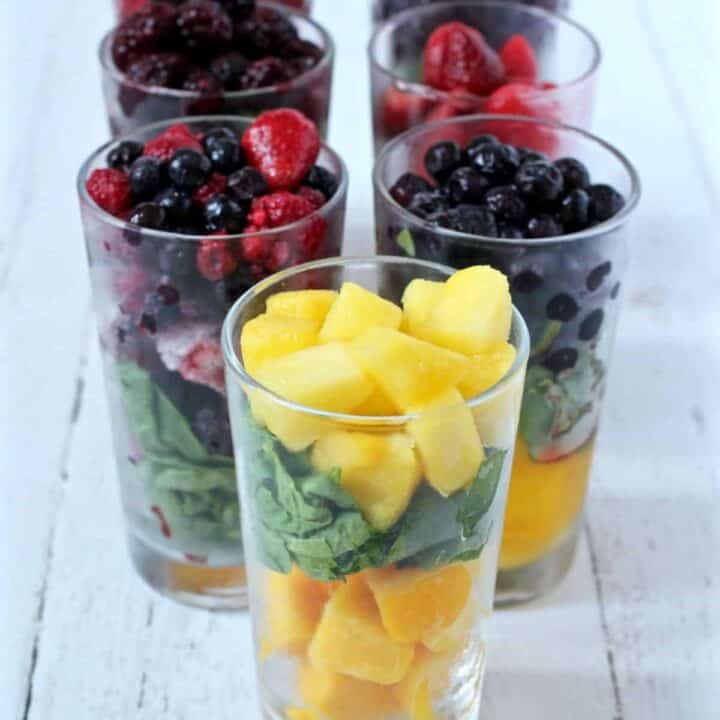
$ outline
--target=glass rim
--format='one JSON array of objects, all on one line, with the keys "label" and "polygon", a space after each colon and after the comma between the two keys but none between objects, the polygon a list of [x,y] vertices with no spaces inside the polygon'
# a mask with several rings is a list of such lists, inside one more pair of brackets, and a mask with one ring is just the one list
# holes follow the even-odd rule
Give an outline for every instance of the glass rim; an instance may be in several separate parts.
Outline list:
[{"label": "glass rim", "polygon": [[314,28],[324,40],[323,57],[317,64],[305,72],[290,80],[260,88],[245,90],[222,91],[216,95],[204,95],[196,91],[164,87],[137,82],[128,78],[126,73],[120,70],[114,63],[110,50],[111,41],[118,26],[116,25],[102,37],[98,50],[98,55],[102,69],[117,82],[142,91],[149,95],[188,100],[199,99],[227,99],[236,100],[261,97],[266,95],[289,92],[310,84],[312,80],[329,66],[332,66],[336,51],[335,43],[329,32],[312,17],[294,9],[263,0],[263,5],[272,8],[281,13],[294,19],[299,23],[306,23]]},{"label": "glass rim", "polygon": [[[376,160],[372,175],[374,188],[381,196],[405,221],[437,235],[471,244],[516,246],[520,244],[531,244],[535,246],[574,242],[603,235],[616,229],[625,223],[638,206],[642,192],[641,182],[637,170],[627,157],[613,145],[594,134],[575,126],[553,121],[516,115],[474,114],[418,125],[395,137],[384,146]],[[422,133],[471,122],[511,122],[543,126],[578,136],[598,146],[615,158],[626,171],[630,181],[631,189],[622,210],[610,219],[582,231],[544,238],[501,238],[465,233],[434,225],[411,213],[394,199],[382,178],[382,173],[391,152],[399,145]]]},{"label": "glass rim", "polygon": [[[379,265],[412,265],[436,271],[449,277],[455,273],[456,269],[439,263],[397,256],[374,255],[370,256],[345,256],[322,259],[294,266],[273,275],[257,283],[243,294],[232,306],[225,318],[221,332],[221,343],[226,366],[243,387],[262,392],[279,405],[306,415],[347,425],[364,426],[402,426],[413,420],[424,416],[424,412],[410,414],[386,416],[368,416],[319,410],[284,398],[255,380],[246,369],[235,346],[234,337],[239,318],[248,305],[261,293],[287,279],[302,273],[336,266],[341,267],[372,264]],[[516,379],[528,360],[530,351],[530,336],[526,323],[517,308],[512,305],[512,327],[518,328],[520,336],[516,348],[516,356],[512,366],[496,384],[479,395],[464,401],[464,405],[473,409],[491,401]]]},{"label": "glass rim", "polygon": [[[447,0],[425,6],[410,8],[395,14],[378,25],[371,37],[367,47],[368,58],[371,68],[378,71],[391,80],[394,85],[401,85],[403,90],[412,91],[434,100],[442,100],[457,99],[459,94],[448,91],[438,90],[421,82],[408,81],[400,77],[390,68],[377,60],[377,45],[382,35],[391,31],[414,16],[429,14],[438,9],[461,6],[476,8],[480,6],[501,9],[510,9],[570,27],[584,36],[592,49],[592,60],[588,68],[577,77],[552,89],[539,89],[538,92],[545,98],[551,98],[562,94],[565,90],[580,85],[597,73],[602,60],[602,49],[595,35],[585,26],[563,13],[549,11],[543,8],[502,0],[481,0],[473,2],[466,0]],[[480,96],[470,92],[462,92],[459,97],[474,101],[482,101],[488,99],[489,95]]]},{"label": "glass rim", "polygon": [[327,153],[341,170],[336,192],[325,204],[299,220],[279,227],[244,233],[229,234],[220,236],[211,234],[197,235],[165,230],[156,230],[137,226],[111,214],[99,206],[88,193],[86,183],[91,167],[97,159],[105,156],[111,148],[124,141],[133,139],[136,135],[150,131],[165,129],[179,123],[188,125],[211,122],[219,125],[244,123],[251,124],[256,118],[251,116],[231,115],[198,115],[178,117],[141,126],[130,132],[106,142],[96,150],[82,163],[77,178],[77,190],[82,202],[89,208],[98,219],[107,224],[122,230],[127,230],[145,237],[151,237],[160,240],[179,239],[189,242],[200,242],[210,240],[228,241],[241,239],[245,237],[266,237],[300,228],[318,217],[323,217],[331,213],[345,199],[349,183],[348,170],[341,156],[325,143],[321,142],[321,152]]}]

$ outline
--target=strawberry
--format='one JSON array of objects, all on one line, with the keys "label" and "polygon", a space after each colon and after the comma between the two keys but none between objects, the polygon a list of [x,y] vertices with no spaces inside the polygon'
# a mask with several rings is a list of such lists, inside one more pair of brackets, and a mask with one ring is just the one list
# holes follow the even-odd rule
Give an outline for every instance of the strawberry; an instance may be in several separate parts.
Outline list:
[{"label": "strawberry", "polygon": [[460,22],[449,22],[438,27],[430,36],[425,46],[423,61],[423,77],[425,83],[439,90],[451,91],[461,89],[483,96],[489,94],[502,83],[505,73],[502,61],[495,51],[488,45],[483,35],[476,29]]},{"label": "strawberry", "polygon": [[132,197],[128,177],[120,170],[104,168],[94,170],[87,181],[86,186],[88,193],[98,206],[112,215],[119,216],[132,207]]},{"label": "strawberry", "polygon": [[190,148],[203,153],[202,145],[198,140],[191,132],[187,125],[181,123],[176,125],[171,126],[160,135],[145,144],[143,154],[153,156],[165,161],[169,161],[175,152],[182,148]]},{"label": "strawberry", "polygon": [[404,92],[394,86],[389,86],[381,99],[381,122],[385,131],[392,134],[397,134],[403,132],[423,120],[425,115],[433,103],[430,99],[408,92]]},{"label": "strawberry", "polygon": [[250,232],[284,226],[302,219],[316,210],[315,205],[305,198],[285,191],[281,191],[254,199],[248,217],[249,224],[245,232]]},{"label": "strawberry", "polygon": [[321,147],[320,137],[316,125],[299,111],[288,109],[279,109],[261,113],[245,132],[242,139],[242,146],[249,164],[261,172],[272,190],[286,190],[296,188],[315,163]]},{"label": "strawberry", "polygon": [[235,271],[238,265],[238,261],[231,249],[227,241],[219,239],[220,240],[208,240],[202,241],[197,251],[196,262],[199,272],[207,279],[211,281],[218,281]]},{"label": "strawberry", "polygon": [[510,37],[500,50],[500,57],[505,67],[506,77],[507,82],[523,82],[532,83],[536,82],[538,75],[538,64],[536,55],[533,48],[524,36],[517,34]]}]

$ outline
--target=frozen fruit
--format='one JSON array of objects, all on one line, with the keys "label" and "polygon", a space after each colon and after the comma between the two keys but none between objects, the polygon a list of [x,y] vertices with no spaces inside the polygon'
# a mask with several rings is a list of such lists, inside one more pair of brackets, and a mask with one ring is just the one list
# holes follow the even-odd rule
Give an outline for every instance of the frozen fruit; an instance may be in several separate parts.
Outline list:
[{"label": "frozen fruit", "polygon": [[241,53],[236,50],[221,54],[210,63],[209,68],[210,72],[214,75],[226,90],[237,90],[241,88],[244,76],[250,64],[246,57]]},{"label": "frozen fruit", "polygon": [[182,56],[176,53],[168,52],[164,53],[153,53],[142,56],[128,65],[126,72],[127,77],[136,84],[154,85],[172,88],[178,88],[183,85],[188,71],[188,65]]},{"label": "frozen fruit", "polygon": [[191,50],[218,50],[232,40],[233,31],[232,20],[219,3],[212,0],[187,0],[178,8],[177,25],[180,36],[184,44]]},{"label": "frozen fruit", "polygon": [[589,313],[582,321],[578,333],[579,340],[587,342],[593,340],[598,334],[602,326],[604,319],[604,312],[602,308],[597,308]]},{"label": "frozen fruit", "polygon": [[197,188],[192,194],[192,198],[200,204],[206,204],[214,195],[224,193],[227,188],[228,180],[226,176],[214,171],[210,176],[205,184]]},{"label": "frozen fruit", "polygon": [[254,199],[268,193],[269,188],[262,174],[253,168],[249,167],[243,167],[235,172],[227,178],[227,185],[228,193],[238,202],[248,207]]},{"label": "frozen fruit", "polygon": [[450,680],[449,675],[451,666],[457,659],[447,654],[436,655],[420,645],[416,651],[413,661],[402,681],[393,687],[393,691],[403,709],[405,716],[411,720],[439,720],[432,707],[431,687],[442,693],[446,692]]},{"label": "frozen fruit", "polygon": [[443,294],[444,284],[440,282],[424,280],[418,278],[410,282],[405,289],[402,297],[403,313],[402,330],[411,335],[416,335],[431,313]]},{"label": "frozen fruit", "polygon": [[126,176],[121,170],[109,169],[97,169],[93,171],[86,183],[86,188],[90,196],[100,208],[111,214],[118,216],[131,207],[132,201],[131,188]]},{"label": "frozen fruit", "polygon": [[514,182],[520,194],[529,201],[539,204],[552,203],[560,197],[564,188],[564,182],[562,174],[556,166],[548,162],[542,161],[524,162],[515,175]]},{"label": "frozen fruit", "polygon": [[197,267],[202,276],[211,281],[219,280],[231,274],[237,267],[238,261],[225,241],[219,239],[217,240],[203,240],[197,251],[196,259]]},{"label": "frozen fruit", "polygon": [[517,149],[510,145],[485,143],[474,149],[470,158],[472,167],[486,178],[493,184],[500,184],[512,181],[521,164]]},{"label": "frozen fruit", "polygon": [[431,146],[426,152],[424,158],[425,166],[428,172],[434,179],[440,183],[444,183],[450,176],[460,165],[462,161],[462,152],[459,146],[455,143],[451,141],[442,141]]},{"label": "frozen fruit", "polygon": [[130,16],[120,25],[113,38],[111,51],[114,62],[121,70],[125,70],[129,64],[145,53],[165,50],[172,46],[177,35],[177,28],[176,23],[177,11],[170,3],[160,2],[148,6]]},{"label": "frozen fruit", "polygon": [[485,204],[492,210],[500,221],[516,226],[522,225],[526,220],[528,209],[526,204],[519,194],[517,188],[513,185],[507,185],[503,186],[497,186],[488,191],[485,195],[484,200]]},{"label": "frozen fruit", "polygon": [[183,148],[174,153],[168,166],[168,176],[173,185],[180,190],[191,191],[203,185],[209,179],[212,169],[211,162],[204,153],[190,148]]},{"label": "frozen fruit", "polygon": [[473,168],[465,166],[457,169],[453,172],[447,181],[446,185],[446,189],[449,200],[455,205],[462,204],[480,204],[484,199],[486,191],[490,188],[490,183],[489,179]]},{"label": "frozen fruit", "polygon": [[594,292],[599,289],[605,280],[612,272],[612,262],[607,261],[602,263],[591,270],[586,279],[585,284],[587,288],[590,292]]},{"label": "frozen fruit", "polygon": [[588,226],[589,216],[590,199],[588,194],[582,189],[573,189],[561,200],[558,216],[564,227],[571,230],[579,230]]},{"label": "frozen fruit", "polygon": [[324,196],[328,200],[334,196],[338,188],[338,179],[331,171],[319,165],[314,165],[303,180],[304,185],[321,192]]},{"label": "frozen fruit", "polygon": [[298,37],[298,33],[292,22],[286,17],[272,8],[266,7],[259,7],[251,16],[236,24],[235,29],[237,44],[250,56],[254,58],[261,58],[276,54],[281,55],[286,49],[291,48],[293,43]]},{"label": "frozen fruit", "polygon": [[590,185],[587,191],[590,197],[590,214],[592,219],[596,222],[603,222],[612,218],[624,208],[625,201],[622,195],[609,185],[602,184]]},{"label": "frozen fruit", "polygon": [[393,86],[389,86],[383,95],[380,109],[382,125],[387,133],[398,134],[403,132],[423,119],[432,105],[432,101],[419,95],[403,91]]},{"label": "frozen fruit", "polygon": [[125,168],[131,165],[143,152],[143,144],[139,142],[128,140],[120,143],[107,154],[106,159],[108,166],[112,168],[119,169]]},{"label": "frozen fruit", "polygon": [[555,160],[555,165],[563,176],[565,188],[568,190],[579,189],[586,190],[590,184],[590,174],[585,165],[577,159],[567,157]]},{"label": "frozen fruit", "polygon": [[170,127],[158,136],[147,142],[146,142],[143,153],[146,156],[152,156],[164,161],[169,161],[177,150],[184,148],[190,148],[198,151],[202,151],[202,146],[189,129],[187,125],[181,123]]},{"label": "frozen fruit", "polygon": [[303,197],[284,191],[279,191],[254,199],[247,220],[253,231],[278,227],[290,224],[308,216],[316,210],[316,206]]},{"label": "frozen fruit", "polygon": [[414,196],[407,209],[415,215],[422,218],[427,218],[438,213],[450,209],[450,201],[446,194],[438,191],[419,193]]},{"label": "frozen fruit", "polygon": [[306,290],[302,291],[288,291],[275,294],[268,299],[266,310],[268,315],[307,319],[323,323],[328,312],[338,297],[338,293],[330,290]]},{"label": "frozen fruit", "polygon": [[166,228],[167,218],[165,209],[159,204],[152,202],[144,202],[136,206],[132,211],[128,217],[128,222],[135,225],[145,228],[159,230]]},{"label": "frozen fruit", "polygon": [[155,202],[165,209],[169,222],[173,229],[178,228],[189,228],[197,224],[201,214],[199,205],[195,202],[192,197],[184,193],[173,188],[164,188],[155,198]]},{"label": "frozen fruit", "polygon": [[492,344],[483,352],[473,356],[471,368],[459,383],[458,388],[466,400],[476,397],[490,389],[496,384],[510,371],[516,358],[516,350],[509,342]]},{"label": "frozen fruit", "polygon": [[323,206],[326,201],[326,196],[320,191],[306,185],[302,185],[297,191],[297,195],[308,201],[310,203],[317,209]]},{"label": "frozen fruit", "polygon": [[231,139],[227,138],[219,138],[210,144],[207,149],[208,156],[214,170],[219,173],[226,175],[230,174],[242,165],[244,158],[239,143],[236,138]]},{"label": "frozen fruit", "polygon": [[[541,117],[545,119],[556,119],[558,109],[553,102],[544,97],[542,89],[530,83],[516,81],[504,85],[492,93],[485,104],[484,112],[495,114],[508,114],[532,117]],[[536,144],[527,140],[532,140],[534,128],[530,127],[526,128],[519,127],[516,132],[524,133],[521,141],[519,137],[516,141],[534,145]]]},{"label": "frozen fruit", "polygon": [[133,162],[129,170],[128,176],[128,180],[135,201],[150,199],[159,191],[162,185],[165,168],[163,162],[154,157],[140,157]]},{"label": "frozen fruit", "polygon": [[579,306],[576,300],[570,295],[566,293],[561,293],[551,298],[546,307],[546,314],[548,319],[563,322],[570,322],[576,317],[579,311]]},{"label": "frozen fruit", "polygon": [[431,192],[434,188],[424,178],[412,173],[405,173],[400,177],[390,189],[390,194],[397,203],[406,208],[410,203],[415,195],[422,192]]},{"label": "frozen fruit", "polygon": [[246,224],[246,213],[244,208],[229,196],[224,194],[215,194],[206,202],[204,210],[205,223],[207,228],[210,232],[225,231],[230,234],[235,234],[243,232]]},{"label": "frozen fruit", "polygon": [[517,34],[509,37],[500,50],[499,54],[504,66],[506,74],[506,80],[534,83],[538,77],[538,62],[533,48],[524,36]]},{"label": "frozen fruit", "polygon": [[577,363],[579,355],[575,348],[562,348],[550,354],[543,362],[545,367],[555,373],[559,373],[574,368]]}]

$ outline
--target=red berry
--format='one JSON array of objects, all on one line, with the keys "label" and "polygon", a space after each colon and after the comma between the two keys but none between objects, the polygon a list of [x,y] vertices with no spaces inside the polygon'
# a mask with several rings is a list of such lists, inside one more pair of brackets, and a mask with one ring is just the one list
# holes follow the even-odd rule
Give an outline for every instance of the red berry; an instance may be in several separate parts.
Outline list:
[{"label": "red berry", "polygon": [[177,28],[176,24],[177,10],[172,4],[165,2],[159,2],[151,4],[126,18],[115,31],[112,42],[112,53],[113,59],[118,68],[124,71],[130,63],[146,53],[159,52],[171,49],[177,37]]},{"label": "red berry", "polygon": [[301,256],[301,261],[306,262],[321,256],[321,252],[325,238],[326,230],[327,226],[326,221],[321,217],[317,216],[310,221],[309,227],[305,230],[300,239]]},{"label": "red berry", "polygon": [[281,227],[297,221],[309,215],[316,210],[315,206],[305,198],[285,191],[281,191],[254,199],[248,217],[248,224],[257,230]]},{"label": "red berry", "polygon": [[152,506],[150,511],[157,516],[160,523],[161,531],[164,536],[168,539],[172,537],[172,533],[168,522],[164,514],[161,509],[157,506]]},{"label": "red berry", "polygon": [[381,122],[385,131],[393,134],[400,133],[421,122],[432,103],[429,99],[412,93],[404,92],[391,85],[386,91],[381,102]]},{"label": "red berry", "polygon": [[196,344],[184,358],[179,368],[180,375],[188,381],[206,385],[224,394],[225,386],[223,357],[219,342],[215,340],[202,340]]},{"label": "red berry", "polygon": [[270,251],[270,254],[265,263],[266,268],[271,272],[276,272],[290,264],[291,254],[290,244],[286,241],[279,241],[274,243]]},{"label": "red berry", "polygon": [[298,111],[289,109],[280,109],[263,112],[246,130],[242,139],[242,145],[249,164],[261,172],[272,190],[284,190],[296,188],[317,160],[321,145],[318,130],[314,123]]},{"label": "red berry", "polygon": [[215,194],[223,193],[227,186],[227,176],[213,172],[207,183],[196,190],[193,194],[193,198],[199,203],[204,204]]},{"label": "red berry", "polygon": [[314,188],[304,185],[297,190],[297,195],[305,199],[312,204],[318,209],[326,204],[326,196],[320,191]]},{"label": "red berry", "polygon": [[524,36],[517,34],[510,37],[500,50],[500,57],[505,67],[507,81],[517,81],[533,83],[537,80],[538,72],[538,64],[536,55],[533,48]]},{"label": "red berry", "polygon": [[205,240],[201,244],[197,251],[196,262],[199,272],[207,279],[211,281],[217,281],[222,279],[235,271],[238,265],[238,261],[232,251],[228,242],[224,240]]},{"label": "red berry", "polygon": [[449,22],[440,26],[432,33],[427,42],[424,51],[423,77],[425,83],[439,90],[450,91],[460,89],[479,95],[488,95],[501,84],[505,74],[503,64],[496,52],[487,43],[483,35],[476,29],[459,22]]},{"label": "red berry", "polygon": [[90,196],[100,208],[113,215],[118,216],[132,207],[132,198],[130,186],[127,176],[121,170],[107,169],[97,169],[93,171],[86,183],[86,188]]},{"label": "red berry", "polygon": [[187,0],[178,9],[177,24],[182,40],[191,51],[206,51],[220,49],[232,40],[233,30],[233,24],[231,18],[225,11],[223,6],[213,0]]},{"label": "red berry", "polygon": [[160,135],[146,143],[144,149],[143,154],[153,156],[165,161],[169,161],[176,151],[182,148],[190,148],[203,153],[202,145],[191,132],[187,125],[180,123],[169,128]]},{"label": "red berry", "polygon": [[242,238],[241,243],[242,255],[245,260],[250,263],[262,263],[268,254],[269,249],[268,246],[271,241],[269,237],[251,235],[246,237]]}]

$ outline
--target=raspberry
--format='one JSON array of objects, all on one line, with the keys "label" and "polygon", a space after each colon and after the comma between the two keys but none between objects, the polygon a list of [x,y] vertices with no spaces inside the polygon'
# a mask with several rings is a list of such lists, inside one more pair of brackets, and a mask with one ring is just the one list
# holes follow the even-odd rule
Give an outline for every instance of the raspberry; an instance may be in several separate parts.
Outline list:
[{"label": "raspberry", "polygon": [[223,193],[227,186],[227,176],[217,173],[212,173],[211,177],[205,185],[203,185],[194,192],[193,197],[199,203],[204,204],[215,194]]},{"label": "raspberry", "polygon": [[187,0],[178,9],[177,25],[184,44],[191,50],[218,50],[231,41],[233,34],[233,26],[232,21],[221,5],[213,0]]},{"label": "raspberry", "polygon": [[286,241],[279,241],[274,243],[271,249],[270,254],[265,263],[266,268],[272,273],[276,272],[290,264],[291,254],[290,244]]},{"label": "raspberry", "polygon": [[303,218],[315,211],[315,206],[306,199],[298,195],[283,191],[264,196],[253,200],[248,219],[250,225],[256,230],[275,228],[290,224]]},{"label": "raspberry", "polygon": [[315,259],[321,255],[322,246],[325,238],[327,223],[322,217],[316,217],[311,220],[308,228],[302,235],[300,239],[300,246],[302,254],[301,261],[305,262],[310,260]]},{"label": "raspberry", "polygon": [[199,271],[207,280],[214,281],[220,280],[235,271],[238,265],[238,262],[226,240],[205,240],[201,244],[197,251],[196,262]]},{"label": "raspberry", "polygon": [[206,385],[222,393],[225,391],[224,366],[222,353],[220,345],[216,340],[205,340],[196,344],[181,363],[179,370],[182,377],[188,381]]},{"label": "raspberry", "polygon": [[524,36],[518,34],[510,37],[500,50],[500,57],[505,67],[506,81],[517,81],[533,83],[537,80],[538,72],[538,64],[535,52],[533,48]]},{"label": "raspberry", "polygon": [[153,53],[144,56],[132,62],[127,68],[126,74],[129,79],[139,84],[172,88],[180,88],[187,74],[188,67],[183,57],[176,53]]},{"label": "raspberry", "polygon": [[202,145],[191,132],[187,125],[181,123],[170,127],[160,135],[152,140],[148,141],[145,145],[143,154],[153,156],[165,161],[169,161],[177,150],[184,148],[190,148],[202,153]]},{"label": "raspberry", "polygon": [[305,199],[313,205],[317,209],[323,206],[326,202],[326,197],[321,191],[303,184],[297,191],[297,195]]},{"label": "raspberry", "polygon": [[255,236],[251,235],[241,239],[241,249],[243,258],[250,263],[262,263],[268,254],[268,245],[270,241],[267,237]]},{"label": "raspberry", "polygon": [[132,207],[132,194],[127,176],[121,171],[113,169],[96,169],[92,173],[86,183],[86,188],[90,196],[100,208],[113,215],[119,216]]},{"label": "raspberry", "polygon": [[134,60],[147,53],[161,52],[167,50],[173,49],[177,41],[176,10],[170,3],[160,2],[151,5],[131,15],[119,26],[114,35],[112,45],[112,57],[117,67],[124,71]]}]

